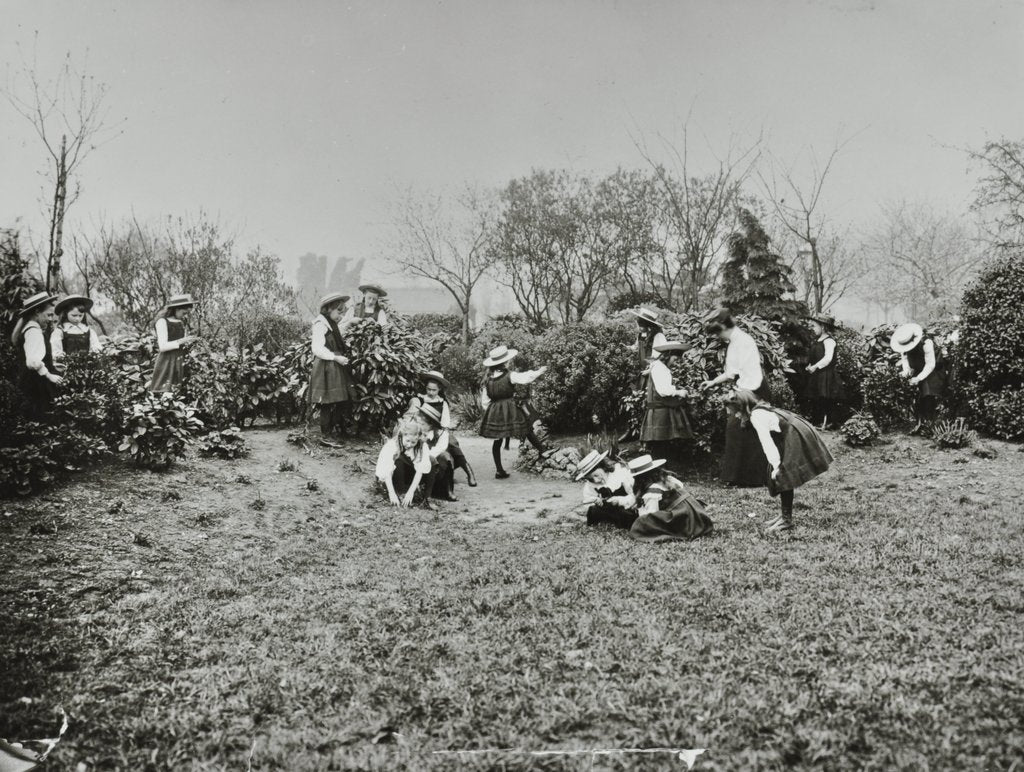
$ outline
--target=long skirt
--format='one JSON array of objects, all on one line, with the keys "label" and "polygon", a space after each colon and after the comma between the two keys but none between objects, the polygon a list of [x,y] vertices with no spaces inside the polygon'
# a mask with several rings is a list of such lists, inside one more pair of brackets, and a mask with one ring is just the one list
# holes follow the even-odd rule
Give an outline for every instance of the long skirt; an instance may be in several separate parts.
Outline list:
[{"label": "long skirt", "polygon": [[57,386],[51,382],[47,378],[25,368],[20,379],[20,386],[27,403],[28,417],[33,420],[38,420],[48,413],[59,390]]},{"label": "long skirt", "polygon": [[314,361],[311,373],[309,388],[309,399],[311,404],[325,404],[348,401],[357,401],[359,397],[354,378],[349,367],[317,357]]},{"label": "long skirt", "polygon": [[153,392],[173,392],[177,390],[184,378],[184,352],[178,349],[158,353],[154,366],[154,370],[148,389]]},{"label": "long skirt", "polygon": [[[767,481],[767,460],[755,432],[751,431],[737,418],[731,415],[727,419],[724,448],[720,472],[720,480],[741,487],[753,487],[765,485]],[[754,393],[763,400],[769,400],[769,390],[766,383],[762,384]]]},{"label": "long skirt", "polygon": [[807,374],[805,396],[811,399],[826,399],[838,401],[845,399],[845,386],[835,367],[829,367],[822,370]]},{"label": "long skirt", "polygon": [[685,541],[692,540],[709,533],[713,530],[713,523],[706,513],[702,502],[690,495],[678,497],[671,510],[660,510],[656,512],[639,516],[630,528],[630,536],[634,539],[641,541],[659,542],[677,540]]},{"label": "long skirt", "polygon": [[645,442],[666,441],[680,439],[693,439],[693,432],[685,408],[681,406],[648,406],[640,429],[640,441]]},{"label": "long skirt", "polygon": [[523,438],[529,431],[531,427],[523,408],[518,405],[514,397],[492,401],[485,410],[481,422],[479,433],[482,437],[493,439],[502,439],[510,437]]},{"label": "long skirt", "polygon": [[[791,412],[775,409],[788,424],[783,434],[775,440],[780,452],[781,462],[777,479],[767,479],[768,492],[773,496],[785,491],[791,491],[827,471],[834,459],[818,432],[803,418]],[[756,433],[751,429],[747,430],[756,437]]]}]

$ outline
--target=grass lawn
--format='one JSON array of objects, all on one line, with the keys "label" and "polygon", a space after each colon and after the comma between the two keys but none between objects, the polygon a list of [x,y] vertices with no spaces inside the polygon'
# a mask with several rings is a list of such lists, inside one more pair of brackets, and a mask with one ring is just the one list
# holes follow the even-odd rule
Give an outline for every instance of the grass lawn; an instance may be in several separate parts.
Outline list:
[{"label": "grass lawn", "polygon": [[[686,769],[672,754],[535,756],[520,751],[641,747],[707,748],[694,769],[1023,769],[1024,759],[1024,454],[997,442],[998,458],[932,450],[926,441],[897,437],[875,449],[853,451],[829,439],[838,460],[833,470],[797,493],[797,538],[781,542],[762,539],[757,527],[777,510],[765,492],[725,489],[702,477],[692,485],[717,525],[715,536],[690,544],[638,545],[619,532],[585,527],[569,510],[579,493],[575,485],[516,474],[507,486],[491,478],[485,444],[469,442],[482,482],[461,501],[436,513],[366,503],[375,447],[310,456],[285,442],[285,431],[247,432],[254,456],[238,462],[191,460],[166,475],[139,472],[117,464],[94,470],[42,497],[0,503],[0,613],[0,738],[21,739],[53,735],[63,705],[72,727],[52,758],[54,770]],[[441,751],[517,749],[452,756]]]}]

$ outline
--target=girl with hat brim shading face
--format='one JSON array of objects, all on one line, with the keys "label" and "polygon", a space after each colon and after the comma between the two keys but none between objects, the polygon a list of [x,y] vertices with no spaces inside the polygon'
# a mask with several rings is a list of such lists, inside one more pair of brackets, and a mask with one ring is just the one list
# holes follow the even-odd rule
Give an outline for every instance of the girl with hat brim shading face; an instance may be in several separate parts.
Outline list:
[{"label": "girl with hat brim shading face", "polygon": [[489,369],[480,396],[483,412],[479,432],[481,436],[494,440],[492,450],[497,479],[509,478],[501,463],[501,446],[505,439],[512,437],[528,439],[544,458],[550,455],[555,451],[546,447],[536,435],[527,416],[533,414],[532,407],[516,400],[515,385],[529,385],[546,372],[547,367],[521,372],[510,369],[510,364],[518,354],[517,350],[500,346],[492,350],[482,365]]},{"label": "girl with hat brim shading face", "polygon": [[838,416],[838,405],[845,397],[845,388],[837,369],[836,342],[830,332],[836,326],[832,317],[820,315],[806,317],[816,339],[809,352],[809,363],[806,369],[805,396],[813,407],[812,419],[816,422],[821,420],[821,429],[827,428],[830,419],[835,420]]},{"label": "girl with hat brim shading face", "polygon": [[890,347],[901,356],[901,369],[903,377],[909,380],[910,385],[918,387],[918,395],[915,404],[915,412],[916,424],[910,434],[916,434],[922,431],[925,425],[934,420],[937,414],[939,402],[944,392],[945,378],[939,353],[933,339],[917,323],[907,323],[896,328],[891,337]]},{"label": "girl with hat brim shading face", "polygon": [[[635,317],[637,328],[636,340],[626,348],[636,353],[636,365],[638,374],[633,384],[635,389],[642,390],[646,388],[646,373],[650,360],[654,354],[653,347],[657,344],[668,342],[655,312],[645,308],[627,310]],[[621,443],[634,439],[631,429],[618,438]]]},{"label": "girl with hat brim shading face", "polygon": [[653,451],[661,451],[660,455],[665,455],[669,444],[676,441],[692,439],[693,435],[685,406],[686,390],[675,386],[671,369],[673,360],[691,347],[678,341],[667,341],[653,345],[654,358],[646,375],[646,411],[641,425],[640,440]]},{"label": "girl with hat brim shading face", "polygon": [[53,359],[58,362],[66,357],[86,353],[100,353],[101,347],[97,334],[86,322],[86,316],[92,310],[93,302],[90,298],[79,295],[69,295],[56,304],[55,311],[58,321],[50,337],[50,341]]},{"label": "girl with hat brim shading face", "polygon": [[441,413],[432,405],[420,405],[417,409],[418,418],[423,423],[428,452],[432,462],[431,481],[426,489],[431,497],[454,502],[458,500],[454,493],[454,463],[450,450],[450,426],[442,420]]},{"label": "girl with hat brim shading face", "polygon": [[664,469],[664,460],[645,455],[629,461],[629,470],[633,477],[634,492],[638,506],[638,515],[630,527],[630,537],[640,541],[662,542],[667,541],[688,541],[709,534],[713,529],[713,523],[706,513],[703,503],[694,497],[679,479]]},{"label": "girl with hat brim shading face", "polygon": [[394,436],[383,445],[379,454],[375,470],[376,477],[386,488],[389,501],[395,506],[410,507],[417,497],[430,509],[436,508],[429,499],[429,493],[433,488],[432,474],[434,465],[428,449],[424,423],[414,416],[406,415],[398,423]]},{"label": "girl with hat brim shading face", "polygon": [[821,437],[812,425],[800,416],[790,411],[774,407],[747,390],[736,390],[726,398],[726,408],[744,424],[744,430],[754,435],[760,443],[767,460],[767,487],[771,496],[780,496],[781,514],[766,525],[765,533],[788,531],[793,528],[793,506],[795,489],[827,471],[834,459]]},{"label": "girl with hat brim shading face", "polygon": [[362,295],[362,299],[351,307],[343,319],[343,327],[363,319],[370,319],[382,326],[387,326],[388,318],[381,302],[387,296],[387,292],[377,284],[363,284],[358,288]]},{"label": "girl with hat brim shading face", "polygon": [[[420,379],[423,384],[423,392],[411,400],[411,407],[417,407],[421,405],[429,405],[440,411],[442,424],[448,427],[452,426],[450,405],[446,397],[446,393],[449,387],[449,383],[439,371],[425,371],[420,374]],[[468,485],[472,487],[477,487],[477,480],[465,454],[462,450],[457,438],[449,429],[449,441],[448,452],[451,456],[456,469],[463,469],[466,473]]]},{"label": "girl with hat brim shading face", "polygon": [[199,340],[196,336],[186,334],[188,320],[196,303],[189,294],[181,294],[172,297],[155,322],[155,327],[157,342],[157,354],[152,377],[149,384],[149,390],[155,393],[176,392],[179,388],[184,377],[184,353]]},{"label": "girl with hat brim shading face", "polygon": [[26,299],[22,305],[17,322],[11,334],[11,343],[22,350],[19,385],[27,401],[29,417],[39,421],[49,410],[63,380],[55,371],[49,341],[46,330],[53,322],[56,298],[46,292],[40,292]]},{"label": "girl with hat brim shading face", "polygon": [[608,452],[591,451],[577,466],[576,481],[584,481],[582,501],[590,505],[586,513],[587,525],[607,523],[624,528],[629,528],[636,517],[636,502],[633,492],[633,479],[626,465],[617,459],[610,458]]},{"label": "girl with hat brim shading face", "polygon": [[344,312],[349,296],[339,293],[331,293],[320,299],[318,316],[314,319],[311,329],[311,347],[313,358],[309,387],[310,404],[319,405],[319,442],[330,447],[338,447],[330,436],[346,433],[353,406],[359,398],[355,380],[350,368],[349,350],[338,324]]},{"label": "girl with hat brim shading face", "polygon": [[[704,381],[700,386],[704,390],[728,383],[734,388],[750,390],[766,401],[771,397],[762,369],[760,354],[754,339],[736,324],[730,312],[725,309],[718,309],[705,318],[707,333],[718,337],[727,344],[723,373],[713,379]],[[760,445],[750,433],[743,431],[739,421],[730,415],[726,420],[725,443],[719,476],[723,482],[740,487],[753,487],[765,484],[766,460]]]}]

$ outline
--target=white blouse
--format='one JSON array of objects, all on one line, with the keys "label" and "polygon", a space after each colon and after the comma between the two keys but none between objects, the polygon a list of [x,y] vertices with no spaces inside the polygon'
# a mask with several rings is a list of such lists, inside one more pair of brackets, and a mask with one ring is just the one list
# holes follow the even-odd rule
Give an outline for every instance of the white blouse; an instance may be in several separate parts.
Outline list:
[{"label": "white blouse", "polygon": [[328,361],[334,361],[336,356],[327,346],[326,341],[326,337],[330,329],[330,324],[328,319],[322,315],[318,315],[313,321],[311,335],[311,347],[313,355],[317,358]]},{"label": "white blouse", "polygon": [[[924,342],[923,346],[925,361],[923,369],[916,376],[920,382],[927,378],[935,368],[936,362],[935,347],[932,339],[928,338]],[[910,375],[912,371],[907,354],[901,354],[901,367],[904,375]]]},{"label": "white blouse", "polygon": [[726,375],[737,379],[736,384],[737,388],[755,391],[762,385],[763,379],[760,355],[754,340],[750,335],[738,327],[734,327],[727,347],[724,370]]},{"label": "white blouse", "polygon": [[42,329],[36,321],[30,321],[23,328],[22,332],[24,340],[23,348],[27,368],[35,371],[41,376],[47,376],[49,372],[44,363],[46,354],[45,337]]},{"label": "white blouse", "polygon": [[413,462],[414,470],[422,474],[428,474],[431,469],[431,455],[427,452],[423,452],[426,448],[425,444],[410,450],[401,449],[399,439],[391,438],[383,446],[378,457],[375,472],[377,478],[383,482],[391,478],[395,470],[397,459],[402,452]]},{"label": "white blouse", "polygon": [[659,360],[656,360],[651,363],[648,373],[658,394],[663,397],[682,396],[686,395],[685,389],[680,389],[675,387],[671,371],[665,363]]},{"label": "white blouse", "polygon": [[[531,370],[527,371],[509,371],[511,383],[518,385],[525,385],[530,384],[543,374],[540,370]],[[485,386],[481,391],[481,404],[484,409],[491,403]],[[500,372],[497,376],[493,376],[492,379],[498,379],[504,374]]]},{"label": "white blouse", "polygon": [[614,469],[608,474],[604,484],[596,486],[588,480],[584,483],[583,492],[583,503],[593,503],[600,500],[598,488],[605,488],[613,492],[622,489],[626,491],[625,495],[608,497],[608,502],[628,509],[636,506],[636,501],[633,491],[633,478],[627,467],[621,464],[616,464]]},{"label": "white blouse", "polygon": [[751,411],[750,420],[751,425],[755,430],[765,455],[771,467],[777,469],[781,463],[781,458],[777,447],[771,435],[781,432],[778,415],[772,411],[761,408],[756,408]]},{"label": "white blouse", "polygon": [[181,347],[182,339],[178,339],[173,341],[168,340],[168,325],[167,318],[161,317],[156,320],[155,326],[157,337],[158,351],[162,353],[180,349]]}]

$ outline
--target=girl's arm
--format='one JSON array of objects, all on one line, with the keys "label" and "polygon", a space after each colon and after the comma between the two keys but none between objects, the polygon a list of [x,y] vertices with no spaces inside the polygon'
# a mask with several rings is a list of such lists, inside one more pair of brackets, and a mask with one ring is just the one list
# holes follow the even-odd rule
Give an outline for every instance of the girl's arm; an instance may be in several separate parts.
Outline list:
[{"label": "girl's arm", "polygon": [[823,341],[824,347],[824,356],[817,362],[808,367],[808,371],[813,371],[822,369],[830,365],[833,360],[836,344],[833,339],[828,338]]},{"label": "girl's arm", "polygon": [[450,429],[452,425],[450,407],[446,398],[442,405],[441,415],[442,425]]},{"label": "girl's arm", "polygon": [[57,325],[51,334],[50,338],[51,352],[53,360],[64,358],[65,354],[63,347],[63,330],[60,325]]},{"label": "girl's arm", "polygon": [[686,391],[675,387],[673,381],[671,372],[667,366],[660,362],[655,362],[650,369],[650,376],[654,384],[656,392],[661,396],[665,397],[680,396],[686,396]]},{"label": "girl's arm", "polygon": [[449,444],[449,432],[446,430],[441,432],[437,443],[433,447],[428,449],[428,453],[431,458],[435,459],[448,450]]},{"label": "girl's arm", "polygon": [[162,317],[156,320],[155,326],[157,337],[157,346],[159,352],[164,353],[180,349],[182,341],[187,339],[181,339],[173,341],[168,341],[168,327],[166,318]]},{"label": "girl's arm", "polygon": [[481,406],[484,410],[492,403],[488,394],[486,386],[481,387],[480,400]]},{"label": "girl's arm", "polygon": [[46,377],[50,374],[44,362],[46,353],[44,333],[38,325],[25,326],[23,335],[24,339],[23,349],[26,367],[36,372],[41,376]]},{"label": "girl's arm", "polygon": [[544,366],[536,370],[520,371],[510,371],[510,379],[513,384],[522,385],[530,384],[546,372],[548,367]]},{"label": "girl's arm", "polygon": [[589,481],[585,481],[583,486],[582,495],[582,499],[583,503],[591,504],[597,502],[600,498],[595,487]]},{"label": "girl's arm", "polygon": [[934,371],[936,363],[935,348],[933,341],[929,338],[924,344],[925,363],[923,368],[920,373],[913,378],[911,382],[918,383],[924,380]]},{"label": "girl's arm", "polygon": [[661,498],[663,494],[663,490],[656,486],[652,486],[648,491],[643,494],[642,499],[642,503],[639,509],[638,514],[642,515],[647,514],[652,514],[659,511]]},{"label": "girl's arm", "polygon": [[772,430],[778,430],[777,419],[773,413],[762,409],[755,409],[751,412],[750,419],[751,425],[755,430],[765,455],[773,471],[777,471],[781,464],[781,458],[777,447],[772,437]]},{"label": "girl's arm", "polygon": [[[410,506],[413,502],[414,496],[423,478],[423,472],[417,468],[415,472],[414,477],[408,491],[402,501],[402,505],[406,507]],[[429,491],[427,493],[429,496]]]},{"label": "girl's arm", "polygon": [[905,353],[900,355],[901,361],[901,369],[902,373],[905,377],[909,377],[912,373],[908,358]]},{"label": "girl's arm", "polygon": [[318,322],[314,322],[312,327],[311,342],[311,347],[313,355],[317,358],[327,361],[335,361],[335,354],[326,346],[326,327]]}]

